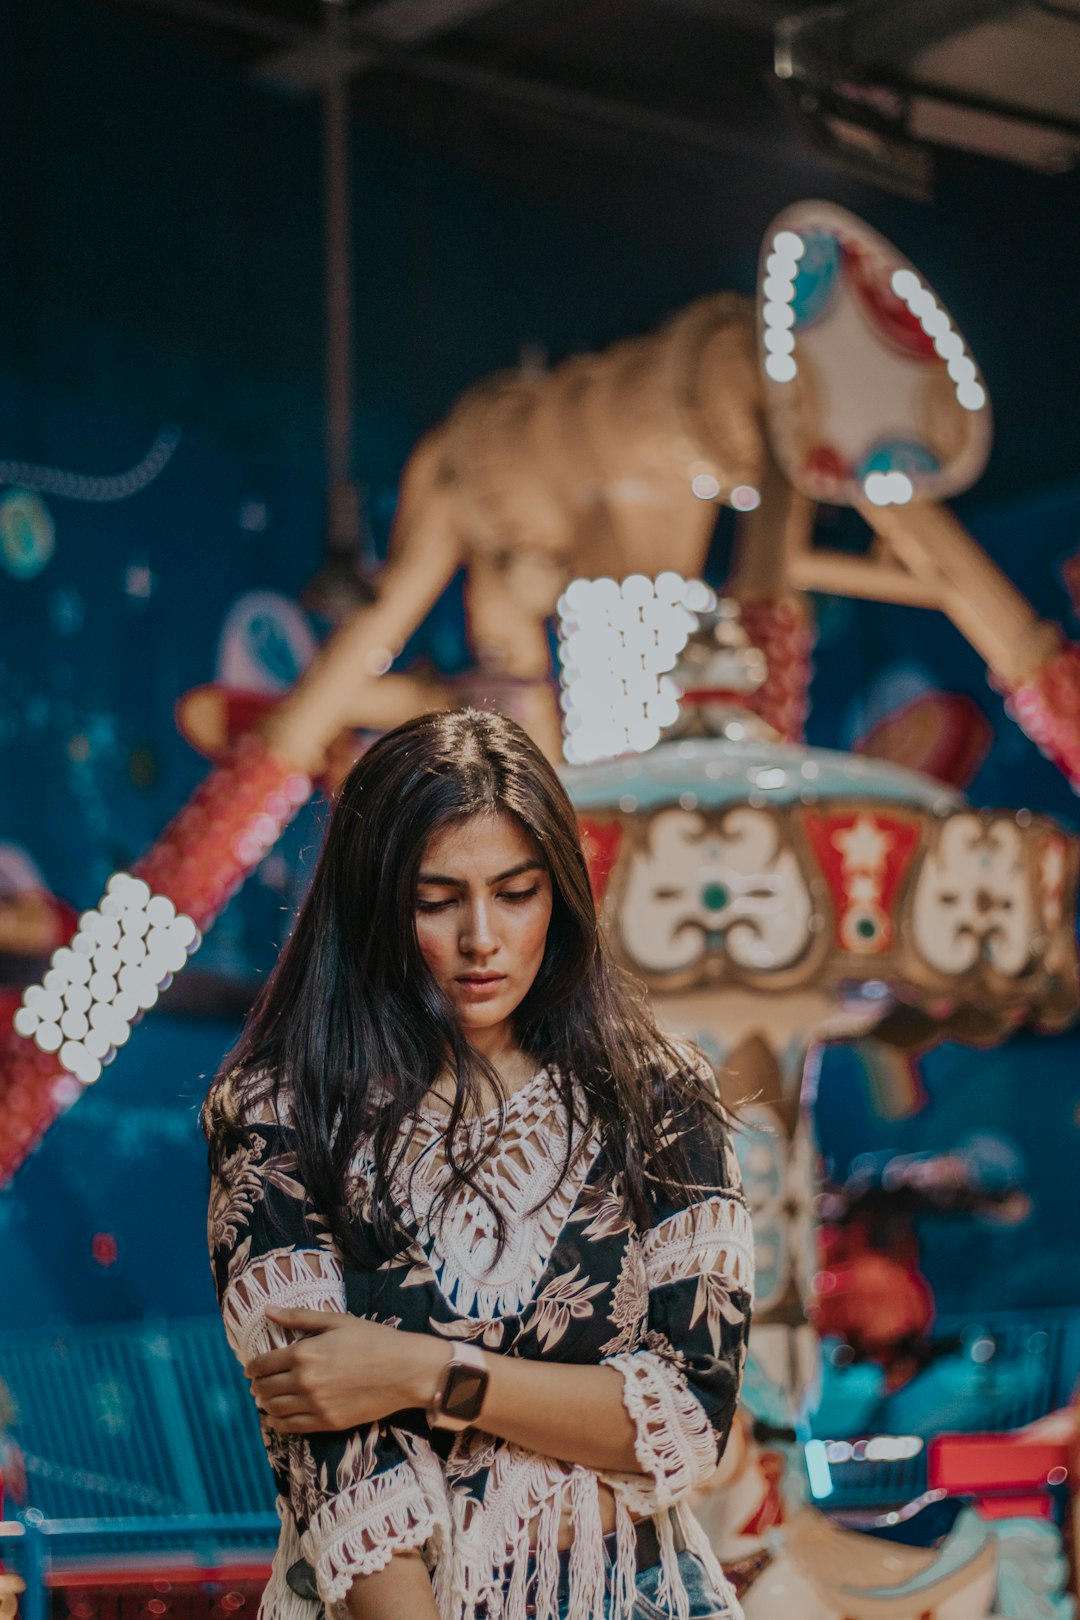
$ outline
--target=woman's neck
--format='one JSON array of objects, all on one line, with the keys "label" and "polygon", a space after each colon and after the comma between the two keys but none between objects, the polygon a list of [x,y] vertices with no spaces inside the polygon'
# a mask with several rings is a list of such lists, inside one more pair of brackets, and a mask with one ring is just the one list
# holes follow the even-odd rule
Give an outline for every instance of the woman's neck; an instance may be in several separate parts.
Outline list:
[{"label": "woman's neck", "polygon": [[[498,1044],[469,1041],[470,1045],[495,1071],[500,1084],[501,1098],[507,1099],[528,1084],[536,1074],[538,1066],[536,1060],[523,1050],[515,1039]],[[435,1082],[430,1097],[447,1108],[451,1105],[455,1089],[454,1076],[445,1070]],[[494,1091],[490,1083],[485,1078],[481,1083],[481,1094],[477,1104],[482,1113],[500,1101],[500,1095]]]}]

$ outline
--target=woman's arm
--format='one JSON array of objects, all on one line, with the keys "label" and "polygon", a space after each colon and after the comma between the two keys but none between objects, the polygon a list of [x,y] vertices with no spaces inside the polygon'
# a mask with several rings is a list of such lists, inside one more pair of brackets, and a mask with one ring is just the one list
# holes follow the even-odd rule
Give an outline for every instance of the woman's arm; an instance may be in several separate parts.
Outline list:
[{"label": "woman's arm", "polygon": [[[286,1329],[309,1336],[291,1345],[256,1357],[247,1368],[257,1402],[277,1430],[290,1434],[344,1428],[385,1418],[397,1411],[428,1405],[452,1348],[446,1341],[421,1333],[408,1333],[347,1315],[271,1308],[268,1314]],[[612,1367],[570,1365],[484,1353],[489,1381],[478,1428],[529,1450],[599,1471],[639,1472],[634,1444],[635,1428],[624,1404],[622,1376]]]},{"label": "woman's arm", "polygon": [[419,1550],[397,1553],[384,1568],[374,1573],[355,1578],[349,1594],[340,1604],[351,1620],[439,1620],[429,1574]]}]

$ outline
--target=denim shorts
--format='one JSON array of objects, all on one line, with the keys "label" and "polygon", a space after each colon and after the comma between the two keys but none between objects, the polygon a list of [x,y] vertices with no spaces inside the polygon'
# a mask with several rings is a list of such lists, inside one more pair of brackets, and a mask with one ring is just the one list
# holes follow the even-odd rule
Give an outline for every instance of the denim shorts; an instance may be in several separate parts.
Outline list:
[{"label": "denim shorts", "polygon": [[[738,1612],[716,1588],[700,1560],[687,1549],[678,1552],[678,1566],[689,1600],[689,1620],[733,1620]],[[657,1600],[660,1582],[660,1565],[655,1565],[639,1572],[636,1579],[636,1599],[629,1620],[673,1620],[675,1612],[671,1607],[660,1605]],[[569,1559],[560,1556],[559,1620],[565,1620],[569,1612],[569,1597],[566,1577]],[[590,1616],[590,1620],[616,1620],[608,1599],[602,1614]]]},{"label": "denim shorts", "polygon": [[[679,1570],[688,1595],[690,1620],[727,1620],[735,1614],[727,1598],[718,1591],[699,1558],[687,1549],[678,1553]],[[675,1612],[667,1607],[660,1607],[656,1601],[660,1578],[659,1565],[639,1572],[636,1581],[637,1593],[631,1620],[667,1620]]]}]

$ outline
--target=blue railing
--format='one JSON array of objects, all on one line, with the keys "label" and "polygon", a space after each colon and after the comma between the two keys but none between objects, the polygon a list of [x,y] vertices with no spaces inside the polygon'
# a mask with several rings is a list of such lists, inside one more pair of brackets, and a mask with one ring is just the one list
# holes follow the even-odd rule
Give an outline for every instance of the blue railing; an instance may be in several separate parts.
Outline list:
[{"label": "blue railing", "polygon": [[87,1566],[88,1555],[99,1560],[105,1546],[122,1538],[129,1557],[134,1552],[153,1553],[151,1567],[160,1565],[163,1552],[211,1578],[217,1570],[237,1560],[238,1555],[251,1559],[253,1551],[264,1553],[267,1564],[277,1535],[278,1521],[275,1513],[179,1515],[97,1519],[49,1520],[37,1509],[27,1509],[14,1521],[0,1522],[0,1564],[21,1578],[26,1588],[19,1598],[20,1620],[49,1620],[49,1578],[57,1566],[77,1565],[86,1572],[87,1584],[93,1585],[93,1565]]},{"label": "blue railing", "polygon": [[50,1520],[119,1520],[265,1512],[272,1509],[274,1492],[254,1409],[243,1375],[227,1344],[217,1317],[199,1320],[0,1334],[0,1371],[18,1410],[17,1437],[26,1457],[30,1501]]}]

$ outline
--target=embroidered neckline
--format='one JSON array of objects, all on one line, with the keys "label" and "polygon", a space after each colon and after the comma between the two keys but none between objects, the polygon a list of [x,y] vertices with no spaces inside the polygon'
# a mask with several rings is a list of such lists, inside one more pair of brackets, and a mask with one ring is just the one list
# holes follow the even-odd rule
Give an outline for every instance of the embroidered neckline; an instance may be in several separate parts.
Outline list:
[{"label": "embroidered neckline", "polygon": [[[532,1095],[532,1091],[551,1081],[550,1071],[543,1065],[521,1086],[498,1104],[480,1114],[469,1116],[460,1123],[465,1126],[483,1123],[497,1118],[501,1110],[505,1117],[516,1104]],[[435,1107],[423,1101],[416,1110],[418,1116],[436,1122],[449,1118],[450,1108]]]},{"label": "embroidered neckline", "polygon": [[586,1141],[585,1128],[579,1124],[572,1163],[556,1191],[566,1154],[566,1118],[550,1072],[545,1067],[508,1099],[501,1113],[497,1108],[461,1123],[461,1131],[490,1139],[496,1130],[499,1137],[475,1178],[505,1217],[507,1232],[503,1253],[497,1256],[496,1225],[490,1205],[469,1187],[458,1188],[447,1203],[441,1197],[447,1169],[438,1148],[445,1139],[445,1113],[418,1110],[407,1163],[398,1170],[396,1194],[416,1222],[417,1236],[439,1290],[449,1307],[460,1316],[487,1321],[518,1314],[533,1300],[601,1147],[598,1140]]}]

